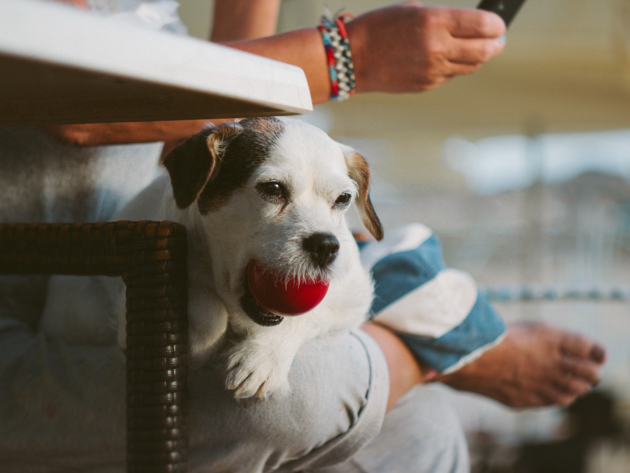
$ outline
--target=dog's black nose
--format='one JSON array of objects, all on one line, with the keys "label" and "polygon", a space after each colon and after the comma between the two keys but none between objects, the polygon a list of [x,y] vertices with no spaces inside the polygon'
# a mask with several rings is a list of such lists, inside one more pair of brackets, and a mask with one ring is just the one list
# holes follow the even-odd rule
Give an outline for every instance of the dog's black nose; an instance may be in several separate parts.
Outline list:
[{"label": "dog's black nose", "polygon": [[320,268],[324,268],[331,264],[335,259],[338,253],[340,246],[338,239],[334,235],[326,233],[316,233],[311,235],[303,240],[303,247],[311,256],[316,264],[318,264]]}]

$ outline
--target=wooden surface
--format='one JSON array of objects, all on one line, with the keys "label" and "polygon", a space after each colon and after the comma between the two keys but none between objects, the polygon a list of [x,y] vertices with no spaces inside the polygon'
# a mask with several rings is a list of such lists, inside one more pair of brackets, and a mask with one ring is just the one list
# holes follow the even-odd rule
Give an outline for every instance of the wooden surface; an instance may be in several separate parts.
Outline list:
[{"label": "wooden surface", "polygon": [[66,6],[31,0],[0,0],[0,125],[11,125],[193,119],[283,115],[305,113],[313,109],[304,72],[299,68],[195,39],[133,26]]}]

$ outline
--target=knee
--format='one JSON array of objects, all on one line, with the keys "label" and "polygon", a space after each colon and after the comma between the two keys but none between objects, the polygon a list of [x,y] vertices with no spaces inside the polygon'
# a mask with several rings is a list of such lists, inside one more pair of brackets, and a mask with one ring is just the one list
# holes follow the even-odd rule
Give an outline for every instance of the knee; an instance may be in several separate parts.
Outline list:
[{"label": "knee", "polygon": [[381,432],[372,443],[355,457],[355,461],[367,472],[397,472],[414,471],[426,473],[459,473],[468,472],[470,467],[467,444],[461,424],[454,409],[441,393],[431,388],[424,386],[418,386],[410,390],[386,416]]}]

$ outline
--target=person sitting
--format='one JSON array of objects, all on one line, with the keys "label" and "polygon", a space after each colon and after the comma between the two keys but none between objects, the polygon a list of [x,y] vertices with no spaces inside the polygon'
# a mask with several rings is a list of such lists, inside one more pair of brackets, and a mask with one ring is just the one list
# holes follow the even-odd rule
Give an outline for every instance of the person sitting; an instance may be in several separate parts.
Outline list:
[{"label": "person sitting", "polygon": [[[465,472],[470,469],[465,438],[453,410],[439,395],[422,385],[436,370],[418,355],[427,347],[411,348],[397,332],[369,322],[362,329],[341,338],[310,343],[299,352],[290,375],[292,395],[245,406],[234,401],[222,386],[221,368],[216,361],[190,373],[191,471],[216,471],[387,471]],[[124,459],[124,356],[117,346],[67,346],[36,331],[46,292],[45,277],[5,277],[0,298],[0,391],[3,401],[0,411],[0,461],[5,471],[121,470]],[[208,120],[186,121],[0,128],[0,188],[4,189],[0,210],[1,221],[93,221],[111,219],[121,207],[155,175],[161,147],[157,142],[182,139],[199,130]],[[365,13],[345,25],[355,63],[356,92],[419,92],[433,89],[456,76],[473,72],[503,49],[504,26],[498,16],[476,10],[424,7],[414,1]],[[479,356],[453,371],[433,377],[456,388],[482,394],[514,407],[568,404],[597,384],[606,355],[603,347],[591,339],[541,324],[504,327],[492,333],[474,348]],[[331,99],[331,86],[321,32],[315,27],[274,36],[278,0],[217,0],[213,39],[235,48],[304,67],[315,104]],[[418,258],[428,258],[420,242],[416,247]],[[499,320],[489,306],[484,306],[493,321]]]}]

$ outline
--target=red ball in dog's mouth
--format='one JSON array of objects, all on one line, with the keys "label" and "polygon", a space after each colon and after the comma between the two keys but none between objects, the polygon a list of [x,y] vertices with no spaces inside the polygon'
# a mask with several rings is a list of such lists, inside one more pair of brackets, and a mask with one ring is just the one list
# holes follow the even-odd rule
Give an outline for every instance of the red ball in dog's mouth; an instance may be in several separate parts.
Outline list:
[{"label": "red ball in dog's mouth", "polygon": [[264,269],[257,260],[250,260],[247,269],[247,282],[251,293],[258,304],[264,309],[274,314],[284,316],[293,316],[305,313],[316,307],[323,299],[328,291],[329,283],[325,281],[299,281],[295,279],[280,279],[272,272]]}]

